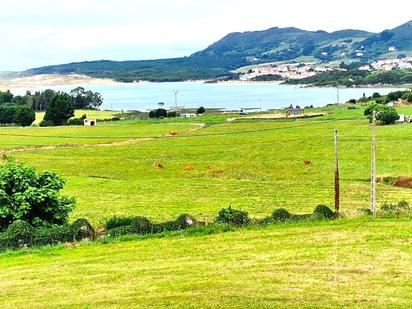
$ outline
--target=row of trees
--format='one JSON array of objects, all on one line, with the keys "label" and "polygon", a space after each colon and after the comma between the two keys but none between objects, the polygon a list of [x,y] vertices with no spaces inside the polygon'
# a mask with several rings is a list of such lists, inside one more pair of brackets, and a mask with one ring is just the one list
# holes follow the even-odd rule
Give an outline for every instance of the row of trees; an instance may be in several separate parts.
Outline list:
[{"label": "row of trees", "polygon": [[64,92],[58,92],[50,89],[32,94],[31,92],[27,92],[25,96],[14,96],[10,91],[0,92],[0,124],[5,125],[12,124],[22,126],[29,126],[35,121],[35,111],[46,111],[43,121],[39,124],[42,126],[59,126],[67,123],[70,118],[74,116],[74,109],[97,109],[102,104],[103,100],[101,94],[97,92],[87,91],[81,86],[72,90],[69,94]]},{"label": "row of trees", "polygon": [[[9,91],[3,92],[0,91],[0,104],[12,104],[29,107],[37,111],[45,111],[54,99],[60,92],[50,89],[46,89],[48,90],[33,92],[27,91],[24,96],[14,95]],[[103,102],[103,99],[100,93],[86,90],[82,87],[78,87],[70,91],[69,95],[73,103],[75,109],[96,109],[100,107]]]}]

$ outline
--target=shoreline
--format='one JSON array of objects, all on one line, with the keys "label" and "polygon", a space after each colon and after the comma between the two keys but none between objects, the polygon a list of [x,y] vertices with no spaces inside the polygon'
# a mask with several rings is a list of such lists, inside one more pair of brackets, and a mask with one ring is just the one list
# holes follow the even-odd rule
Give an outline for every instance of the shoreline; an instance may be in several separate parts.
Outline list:
[{"label": "shoreline", "polygon": [[49,87],[53,87],[71,85],[75,86],[80,85],[96,85],[100,86],[109,85],[120,85],[125,84],[109,78],[95,78],[84,75],[76,74],[65,75],[57,74],[43,74],[41,75],[20,76],[18,77],[13,76],[9,77],[4,77],[0,76],[0,91],[5,91],[9,90],[12,92],[17,92],[19,93],[29,91],[35,91]]},{"label": "shoreline", "polygon": [[[9,90],[15,93],[23,94],[27,91],[36,91],[44,89],[48,87],[69,86],[67,85],[80,86],[85,86],[89,85],[98,86],[109,86],[135,84],[167,83],[168,82],[135,81],[130,83],[119,82],[109,78],[96,78],[84,75],[76,74],[62,75],[64,74],[40,74],[42,75],[18,76],[19,77],[14,76],[0,75],[0,91],[5,91]],[[272,84],[278,86],[284,86],[300,88],[337,88],[333,86],[320,86],[301,84],[284,84],[283,81],[265,81],[221,80],[215,81],[205,80],[185,80],[187,81],[169,82],[168,83],[193,83],[210,85],[239,84]],[[395,85],[384,84],[386,85],[363,85],[359,87],[348,87],[340,86],[339,89],[374,89],[383,88],[406,89],[411,87],[412,85],[408,84],[399,85],[393,84]]]}]

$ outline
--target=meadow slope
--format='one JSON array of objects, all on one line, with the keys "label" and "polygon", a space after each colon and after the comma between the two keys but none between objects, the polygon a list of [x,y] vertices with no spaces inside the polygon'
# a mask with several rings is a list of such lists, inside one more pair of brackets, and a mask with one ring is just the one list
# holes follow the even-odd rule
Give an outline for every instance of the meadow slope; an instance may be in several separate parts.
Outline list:
[{"label": "meadow slope", "polygon": [[330,308],[410,308],[412,304],[412,240],[410,232],[412,225],[410,218],[400,219],[381,219],[361,218],[320,223],[283,224],[260,229],[249,229],[213,235],[140,239],[124,242],[86,245],[76,248],[47,248],[35,251],[11,253],[0,256],[0,308],[7,308],[161,308]]}]

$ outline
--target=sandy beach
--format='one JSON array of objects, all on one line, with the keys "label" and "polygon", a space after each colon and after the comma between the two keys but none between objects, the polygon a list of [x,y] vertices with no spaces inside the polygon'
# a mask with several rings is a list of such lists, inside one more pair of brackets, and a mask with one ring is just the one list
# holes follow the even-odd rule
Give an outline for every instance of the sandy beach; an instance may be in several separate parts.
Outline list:
[{"label": "sandy beach", "polygon": [[9,90],[15,93],[23,93],[28,90],[33,91],[47,87],[69,85],[75,85],[73,86],[82,85],[86,86],[89,85],[111,85],[122,84],[120,83],[108,78],[94,78],[83,75],[78,75],[74,74],[70,75],[47,74],[45,75],[39,75],[20,77],[0,77],[0,91],[4,91]]}]

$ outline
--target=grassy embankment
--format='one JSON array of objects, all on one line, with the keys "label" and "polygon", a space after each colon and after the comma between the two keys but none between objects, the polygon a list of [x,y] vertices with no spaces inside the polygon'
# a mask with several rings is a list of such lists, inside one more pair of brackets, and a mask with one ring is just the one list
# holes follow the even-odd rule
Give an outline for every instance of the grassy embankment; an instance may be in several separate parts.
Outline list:
[{"label": "grassy embankment", "polygon": [[408,219],[360,219],[320,223],[282,224],[261,229],[247,229],[222,234],[158,238],[103,244],[84,245],[77,248],[46,248],[25,254],[21,252],[7,254],[0,257],[0,307],[5,308],[29,307],[34,308],[50,307],[153,308],[167,307],[172,308],[326,308],[337,307],[410,308],[412,301],[412,255],[411,236],[412,220]]}]

